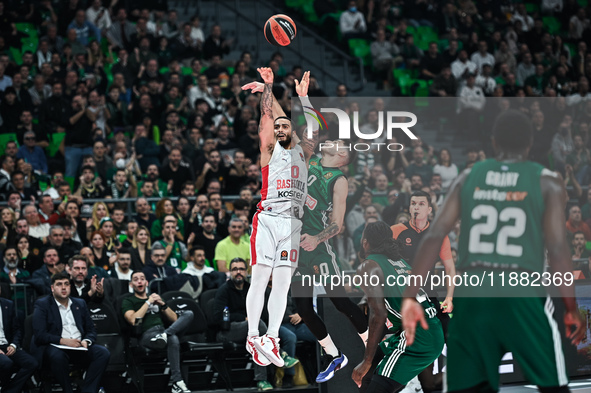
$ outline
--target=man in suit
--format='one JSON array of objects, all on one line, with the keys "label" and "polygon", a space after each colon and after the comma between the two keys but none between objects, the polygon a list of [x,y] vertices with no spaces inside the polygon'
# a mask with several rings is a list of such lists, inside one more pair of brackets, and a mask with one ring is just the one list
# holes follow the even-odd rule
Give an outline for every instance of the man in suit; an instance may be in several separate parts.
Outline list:
[{"label": "man in suit", "polygon": [[[87,371],[81,391],[83,393],[97,393],[102,376],[109,362],[110,354],[107,349],[94,343],[97,337],[96,329],[92,321],[86,304],[83,300],[70,297],[70,278],[67,272],[62,272],[52,276],[51,283],[52,296],[47,296],[36,301],[33,317],[34,334],[31,351],[39,363],[43,367],[42,361],[46,361],[48,366],[65,393],[73,393],[69,377],[68,363],[81,364],[87,367]],[[73,348],[71,349],[63,349],[53,346],[58,345]],[[83,347],[87,350],[79,350]]]},{"label": "man in suit", "polygon": [[88,279],[89,260],[85,256],[79,255],[75,255],[69,259],[66,269],[70,276],[71,282],[70,280],[71,296],[74,298],[79,298],[85,301],[87,304],[91,302],[96,303],[102,303],[104,298],[104,278],[100,279],[94,274],[91,279]]},{"label": "man in suit", "polygon": [[[0,385],[3,393],[20,393],[26,383],[38,367],[37,361],[30,355],[21,349],[19,350],[22,333],[13,302],[4,298],[0,298]],[[10,378],[15,371],[16,373],[15,378]]]}]

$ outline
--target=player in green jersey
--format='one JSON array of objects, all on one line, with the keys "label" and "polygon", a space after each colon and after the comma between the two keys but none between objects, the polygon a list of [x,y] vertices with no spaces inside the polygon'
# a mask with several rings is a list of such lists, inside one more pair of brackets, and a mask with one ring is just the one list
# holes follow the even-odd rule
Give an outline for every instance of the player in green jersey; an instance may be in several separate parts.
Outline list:
[{"label": "player in green jersey", "polygon": [[[404,386],[426,368],[441,354],[444,344],[443,327],[437,316],[437,310],[424,291],[420,289],[416,299],[428,324],[429,330],[419,328],[416,332],[416,342],[411,348],[406,345],[406,333],[402,329],[401,315],[400,314],[404,285],[397,285],[408,280],[408,273],[411,267],[401,258],[402,245],[393,236],[393,232],[385,222],[380,221],[366,225],[363,235],[361,255],[365,260],[357,270],[358,276],[369,277],[362,287],[367,296],[370,312],[369,335],[363,361],[353,370],[352,378],[363,391],[369,393],[393,393],[402,390]],[[384,332],[385,323],[390,337],[381,342]],[[368,372],[375,367],[375,374]]]},{"label": "player in green jersey", "polygon": [[[292,279],[292,295],[300,316],[324,349],[325,355],[322,360],[321,370],[315,382],[325,382],[332,378],[335,372],[347,364],[347,358],[336,346],[332,340],[323,321],[313,309],[313,285],[303,277],[342,275],[336,254],[328,240],[339,233],[343,226],[348,190],[348,180],[339,168],[349,163],[354,158],[352,152],[345,148],[343,141],[326,141],[322,150],[322,158],[312,157],[308,167],[308,194],[304,209],[302,228],[300,255],[297,269]],[[351,321],[364,343],[367,338],[367,322],[362,312],[348,297],[343,286],[334,287],[326,285],[325,290],[335,307]]]},{"label": "player in green jersey", "polygon": [[[443,239],[461,217],[461,233],[457,267],[459,275],[466,273],[472,276],[492,272],[498,280],[503,272],[508,276],[512,273],[532,280],[544,271],[544,242],[551,274],[566,277],[572,273],[572,264],[566,239],[564,210],[566,194],[561,176],[526,159],[533,142],[532,124],[526,116],[519,111],[509,110],[499,116],[493,130],[493,147],[497,153],[497,158],[477,163],[470,169],[465,170],[452,184],[444,205],[423,240],[415,257],[412,273],[425,277],[436,257]],[[528,380],[538,386],[543,393],[568,392],[567,379],[559,331],[553,315],[554,306],[541,285],[513,287],[506,282],[503,288],[499,280],[492,287],[488,279],[482,287],[456,286],[454,315],[448,328],[447,388],[448,392],[485,392],[498,391],[498,367],[504,352],[512,352]],[[562,279],[563,284],[557,288],[566,307],[564,318],[567,336],[576,345],[583,336],[583,322],[576,306],[574,288]],[[413,299],[419,288],[408,285],[402,307],[402,319],[409,346],[417,336],[417,322],[427,329],[422,307]]]}]

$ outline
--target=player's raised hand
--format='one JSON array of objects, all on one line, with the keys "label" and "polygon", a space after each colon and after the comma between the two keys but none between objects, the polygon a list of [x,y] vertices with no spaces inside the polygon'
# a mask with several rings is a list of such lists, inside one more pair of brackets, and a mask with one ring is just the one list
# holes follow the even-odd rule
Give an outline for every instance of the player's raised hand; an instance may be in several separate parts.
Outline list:
[{"label": "player's raised hand", "polygon": [[423,308],[415,299],[405,298],[403,301],[401,308],[402,322],[402,326],[406,334],[407,345],[411,346],[414,341],[416,331],[417,323],[420,322],[423,329],[428,330],[428,325],[425,317]]},{"label": "player's raised hand", "polygon": [[[564,321],[566,329],[566,337],[571,340],[572,345],[578,345],[584,336],[585,332],[585,323],[577,309],[565,313],[564,317]],[[572,326],[575,326],[575,329],[573,330]]]},{"label": "player's raised hand", "polygon": [[308,92],[309,84],[310,71],[308,71],[303,74],[301,81],[299,81],[296,79],[294,80],[295,84],[295,89],[299,97],[300,96],[307,96]]},{"label": "player's raised hand", "polygon": [[264,88],[264,84],[263,83],[254,81],[246,84],[241,87],[242,90],[251,90],[251,93],[263,92]]},{"label": "player's raised hand", "polygon": [[274,77],[272,69],[268,67],[262,67],[257,69],[257,70],[261,76],[265,84],[272,84],[274,80]]}]

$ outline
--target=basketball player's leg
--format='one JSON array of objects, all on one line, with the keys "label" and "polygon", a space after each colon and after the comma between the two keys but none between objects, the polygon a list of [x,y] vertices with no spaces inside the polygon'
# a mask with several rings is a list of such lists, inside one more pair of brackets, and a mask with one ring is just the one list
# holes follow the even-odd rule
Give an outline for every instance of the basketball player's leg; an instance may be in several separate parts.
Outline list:
[{"label": "basketball player's leg", "polygon": [[343,286],[337,286],[325,288],[327,295],[335,306],[337,310],[346,316],[354,327],[365,345],[368,337],[368,325],[366,317],[359,307],[354,303],[351,300],[347,294]]}]

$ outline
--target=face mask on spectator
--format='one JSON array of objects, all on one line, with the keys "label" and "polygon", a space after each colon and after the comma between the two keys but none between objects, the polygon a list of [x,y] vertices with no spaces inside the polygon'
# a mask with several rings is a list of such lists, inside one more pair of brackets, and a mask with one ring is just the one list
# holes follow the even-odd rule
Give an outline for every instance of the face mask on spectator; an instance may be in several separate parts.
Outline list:
[{"label": "face mask on spectator", "polygon": [[356,7],[353,7],[349,8],[349,10],[351,13],[355,13],[357,10],[357,8]]}]

